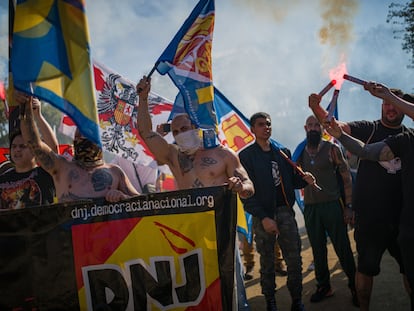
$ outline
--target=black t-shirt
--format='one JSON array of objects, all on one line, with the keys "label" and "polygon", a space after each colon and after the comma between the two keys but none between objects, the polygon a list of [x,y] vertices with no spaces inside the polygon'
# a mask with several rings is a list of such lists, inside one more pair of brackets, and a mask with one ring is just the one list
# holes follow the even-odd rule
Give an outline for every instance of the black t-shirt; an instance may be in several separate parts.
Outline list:
[{"label": "black t-shirt", "polygon": [[[395,224],[399,222],[399,218],[402,206],[401,165],[400,158],[393,159],[395,160],[384,162],[378,162],[360,159],[353,195],[353,204],[354,208],[357,213],[359,221],[364,224],[368,223]],[[357,121],[348,123],[351,129],[351,135],[366,143],[369,138],[369,143],[382,141],[391,135],[395,135],[408,130],[403,126],[397,129],[388,128],[384,126],[378,121],[373,122],[369,121]]]},{"label": "black t-shirt", "polygon": [[35,206],[39,205],[52,204],[55,193],[55,189],[52,177],[44,170],[39,167],[37,167],[25,173],[17,173],[14,169],[0,176],[0,210],[9,209],[16,209]]},{"label": "black t-shirt", "polygon": [[276,195],[276,206],[283,206],[287,205],[287,203],[284,197],[284,195],[282,191],[281,180],[281,175],[279,167],[279,164],[275,158],[273,154],[273,150],[265,152],[264,151],[264,155],[271,165],[271,172],[275,189]]},{"label": "black t-shirt", "polygon": [[401,213],[400,224],[400,231],[410,235],[414,237],[414,161],[414,133],[411,131],[406,131],[403,133],[389,138],[385,141],[393,152],[395,156],[400,157],[402,161],[402,172],[403,206]]}]

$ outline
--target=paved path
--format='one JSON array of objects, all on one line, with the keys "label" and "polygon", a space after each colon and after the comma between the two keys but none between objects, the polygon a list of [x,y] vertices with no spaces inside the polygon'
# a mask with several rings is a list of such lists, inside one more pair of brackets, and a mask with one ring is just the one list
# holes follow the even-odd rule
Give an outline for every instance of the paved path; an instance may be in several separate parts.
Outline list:
[{"label": "paved path", "polygon": [[[340,264],[332,247],[329,242],[328,249],[328,257],[331,274],[331,284],[335,291],[334,296],[326,299],[318,303],[310,303],[310,297],[316,289],[314,277],[314,272],[305,271],[312,260],[312,254],[307,237],[301,212],[297,211],[296,215],[302,238],[303,278],[303,284],[304,288],[303,295],[303,300],[307,311],[346,311],[359,310],[352,305],[350,292],[347,286],[347,279],[341,268]],[[382,261],[380,275],[374,279],[374,286],[371,301],[371,311],[389,310],[398,311],[409,310],[409,299],[404,289],[398,267],[393,259],[387,252]],[[259,259],[256,252],[255,257],[256,265],[253,272],[253,279],[245,283],[249,304],[252,311],[261,310],[265,310],[265,305],[264,298],[261,293],[259,274]],[[282,277],[276,276],[277,289],[276,298],[279,310],[285,311],[290,311],[290,297],[286,285],[286,277]],[[355,256],[355,245],[353,237],[353,229],[349,233]]]}]

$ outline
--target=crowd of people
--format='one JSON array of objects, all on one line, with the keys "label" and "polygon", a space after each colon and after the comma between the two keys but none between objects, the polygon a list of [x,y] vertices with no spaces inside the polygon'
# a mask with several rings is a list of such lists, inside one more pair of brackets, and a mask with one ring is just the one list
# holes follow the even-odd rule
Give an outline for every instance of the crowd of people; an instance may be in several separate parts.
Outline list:
[{"label": "crowd of people", "polygon": [[[411,178],[414,168],[411,159],[414,152],[414,139],[412,130],[401,124],[405,114],[414,119],[414,105],[410,96],[397,89],[391,89],[381,83],[367,82],[363,87],[373,95],[383,100],[380,120],[343,122],[328,118],[328,112],[320,106],[321,96],[316,94],[309,95],[309,106],[313,113],[305,121],[306,143],[296,163],[292,165],[290,150],[279,146],[272,140],[272,117],[264,112],[257,112],[250,117],[251,132],[255,135],[255,142],[237,154],[231,149],[220,144],[212,148],[204,148],[198,129],[187,114],[181,113],[174,116],[171,122],[171,130],[175,143],[168,143],[159,131],[154,131],[148,108],[148,97],[152,80],[144,76],[136,86],[139,97],[137,127],[142,138],[160,165],[167,164],[173,175],[178,189],[185,189],[225,185],[240,196],[245,210],[253,216],[254,242],[241,241],[241,252],[244,257],[244,272],[236,276],[237,292],[234,297],[238,310],[249,310],[243,282],[252,278],[249,274],[255,265],[252,254],[256,249],[260,259],[260,284],[266,305],[266,310],[277,311],[276,286],[276,274],[287,277],[287,285],[291,298],[291,311],[306,310],[303,299],[301,241],[293,207],[295,203],[295,189],[304,189],[304,220],[314,259],[316,289],[309,299],[312,304],[334,295],[327,259],[327,242],[329,237],[347,279],[350,292],[350,303],[362,310],[369,310],[374,277],[380,273],[380,263],[386,249],[396,259],[413,309],[414,263],[413,241],[414,237]],[[73,141],[74,157],[70,160],[59,154],[57,139],[41,112],[40,100],[16,91],[15,99],[20,109],[18,129],[9,134],[11,161],[13,165],[0,175],[0,210],[16,209],[69,201],[103,199],[109,202],[115,202],[145,193],[157,191],[157,171],[120,159],[106,164],[101,148],[86,138],[77,130]],[[354,228],[357,258],[355,262],[348,234],[349,225]],[[346,151],[358,157],[354,177],[347,160]],[[243,270],[239,249],[235,244],[235,263]],[[337,141],[322,139],[325,128]]]}]

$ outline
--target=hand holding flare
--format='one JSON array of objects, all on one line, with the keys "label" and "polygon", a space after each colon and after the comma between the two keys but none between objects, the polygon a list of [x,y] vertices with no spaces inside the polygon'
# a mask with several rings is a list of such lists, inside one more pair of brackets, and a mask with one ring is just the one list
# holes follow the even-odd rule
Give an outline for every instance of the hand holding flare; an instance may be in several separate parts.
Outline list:
[{"label": "hand holding flare", "polygon": [[336,84],[336,80],[332,80],[317,94],[322,97],[323,96]]},{"label": "hand holding flare", "polygon": [[[304,177],[308,175],[298,166],[281,150],[279,150],[279,152],[292,167],[298,172],[300,176]],[[315,180],[312,184],[312,185],[316,190],[320,191],[323,189],[318,185],[317,184]]]},{"label": "hand holding flare", "polygon": [[358,78],[345,74],[344,73],[343,78],[347,80],[363,86],[367,83],[367,82]]}]

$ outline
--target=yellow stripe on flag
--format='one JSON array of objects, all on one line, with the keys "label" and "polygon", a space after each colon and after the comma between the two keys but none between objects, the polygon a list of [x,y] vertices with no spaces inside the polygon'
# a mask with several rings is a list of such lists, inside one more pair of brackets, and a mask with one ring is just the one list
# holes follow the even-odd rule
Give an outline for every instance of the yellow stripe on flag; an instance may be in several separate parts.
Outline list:
[{"label": "yellow stripe on flag", "polygon": [[213,101],[214,97],[214,90],[212,85],[210,85],[210,86],[202,88],[196,89],[196,92],[198,99],[199,104],[203,104],[208,103]]},{"label": "yellow stripe on flag", "polygon": [[238,195],[237,196],[237,226],[243,229],[247,232],[248,232],[248,227],[243,205]]}]

